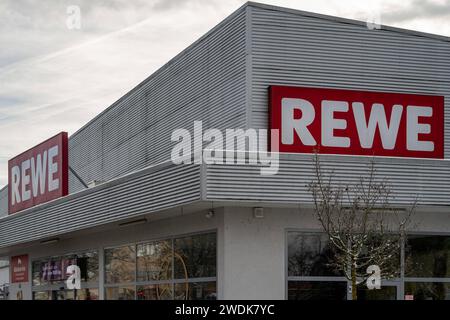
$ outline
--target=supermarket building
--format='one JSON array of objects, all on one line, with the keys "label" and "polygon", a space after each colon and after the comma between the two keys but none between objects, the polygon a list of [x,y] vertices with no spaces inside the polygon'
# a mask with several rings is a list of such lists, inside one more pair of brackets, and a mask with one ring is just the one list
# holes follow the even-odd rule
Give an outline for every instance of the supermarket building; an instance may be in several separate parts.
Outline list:
[{"label": "supermarket building", "polygon": [[[401,250],[401,266],[408,259],[423,267],[415,269],[402,268],[401,277],[383,283],[383,288],[375,293],[361,291],[360,297],[391,299],[450,299],[450,54],[450,38],[384,26],[374,29],[361,22],[249,2],[235,12],[71,136],[67,144],[68,159],[67,174],[67,194],[54,200],[11,212],[11,191],[6,187],[0,191],[0,256],[10,260],[9,299],[73,299],[75,294],[77,299],[345,299],[349,296],[346,279],[327,269],[323,262],[327,249],[327,242],[314,216],[311,197],[307,185],[313,178],[312,143],[302,152],[285,146],[279,157],[278,174],[261,175],[259,164],[175,164],[170,160],[174,143],[170,135],[178,128],[192,129],[194,121],[201,120],[206,128],[272,129],[283,124],[284,119],[275,109],[285,107],[283,98],[294,99],[300,91],[313,98],[322,93],[331,98],[350,96],[411,103],[398,120],[399,130],[416,130],[412,138],[399,133],[399,143],[392,147],[379,134],[374,135],[386,149],[345,147],[346,140],[335,138],[326,127],[332,123],[339,130],[339,122],[326,122],[322,112],[322,124],[313,125],[309,137],[316,137],[314,130],[322,132],[322,162],[342,181],[354,181],[364,174],[373,154],[379,174],[391,182],[395,195],[394,206],[407,208],[418,197],[415,219],[418,227],[409,234],[408,245]],[[81,289],[76,292],[65,287],[65,267],[75,262],[81,269]],[[306,101],[302,115],[315,110]],[[426,110],[414,109],[414,101],[426,106]],[[429,134],[429,144],[419,142]],[[396,109],[391,104],[391,123]],[[306,134],[298,125],[294,132]]]}]

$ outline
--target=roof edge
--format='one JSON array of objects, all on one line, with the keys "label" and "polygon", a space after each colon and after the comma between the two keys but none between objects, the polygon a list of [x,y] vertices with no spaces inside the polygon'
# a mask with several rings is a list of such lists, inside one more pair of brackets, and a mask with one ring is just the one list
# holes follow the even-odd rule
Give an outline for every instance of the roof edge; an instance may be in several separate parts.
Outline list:
[{"label": "roof edge", "polygon": [[[246,5],[263,9],[284,12],[327,20],[342,23],[357,25],[366,27],[366,22],[359,20],[340,17],[330,15],[322,14],[306,11],[278,6],[249,1]],[[416,36],[424,37],[447,42],[450,42],[450,37],[448,36],[441,35],[429,33],[407,29],[380,24],[381,30],[396,32]]]}]

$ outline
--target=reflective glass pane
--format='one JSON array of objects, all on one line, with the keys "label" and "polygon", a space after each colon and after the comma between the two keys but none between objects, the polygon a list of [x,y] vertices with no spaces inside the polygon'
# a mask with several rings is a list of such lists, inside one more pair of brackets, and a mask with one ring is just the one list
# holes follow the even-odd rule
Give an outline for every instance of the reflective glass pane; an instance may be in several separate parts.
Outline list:
[{"label": "reflective glass pane", "polygon": [[135,298],[135,287],[133,286],[129,286],[127,287],[109,287],[105,288],[105,299],[108,300],[134,300]]},{"label": "reflective glass pane", "polygon": [[81,280],[85,282],[89,282],[98,281],[99,264],[98,263],[98,252],[87,252],[85,253],[79,254],[75,256],[76,264],[80,268],[81,274]]},{"label": "reflective glass pane", "polygon": [[330,282],[302,281],[288,281],[288,299],[291,300],[347,300],[347,282]]},{"label": "reflective glass pane", "polygon": [[32,282],[33,286],[36,286],[45,284],[47,282],[43,279],[43,275],[42,272],[45,262],[43,261],[33,261],[32,264]]},{"label": "reflective glass pane", "polygon": [[71,290],[70,292],[65,290],[53,290],[55,291],[51,291],[51,300],[73,300],[73,293]]},{"label": "reflective glass pane", "polygon": [[135,246],[123,246],[125,247],[114,248],[105,250],[105,283],[120,283],[133,282],[135,279],[135,270],[136,266],[135,261],[136,261],[135,254]]},{"label": "reflective glass pane", "polygon": [[433,277],[437,278],[444,277],[450,277],[450,237],[445,236],[412,235],[408,237],[407,245],[405,251],[406,255],[405,264],[405,275],[408,277]]},{"label": "reflective glass pane", "polygon": [[179,283],[175,284],[175,300],[216,300],[217,298],[216,286],[216,282],[199,282],[197,283]]},{"label": "reflective glass pane", "polygon": [[312,234],[310,233],[288,232],[288,272],[289,276],[336,276],[341,274],[327,264],[333,261],[333,252],[328,243],[328,239],[326,235],[322,233]]},{"label": "reflective glass pane", "polygon": [[173,299],[172,288],[172,284],[158,284],[154,285],[151,285],[139,286],[137,290],[137,299],[140,300],[169,300]]},{"label": "reflective glass pane", "polygon": [[433,283],[405,282],[405,295],[411,296],[412,300],[450,300],[450,283]]},{"label": "reflective glass pane", "polygon": [[175,277],[177,279],[183,279],[203,277],[216,277],[216,236],[215,232],[210,234],[198,235],[175,239],[174,242],[174,255]]},{"label": "reflective glass pane", "polygon": [[172,279],[172,261],[173,257],[172,252],[172,245],[171,241],[158,241],[160,242],[155,242],[137,245],[137,275],[138,281],[167,280]]}]

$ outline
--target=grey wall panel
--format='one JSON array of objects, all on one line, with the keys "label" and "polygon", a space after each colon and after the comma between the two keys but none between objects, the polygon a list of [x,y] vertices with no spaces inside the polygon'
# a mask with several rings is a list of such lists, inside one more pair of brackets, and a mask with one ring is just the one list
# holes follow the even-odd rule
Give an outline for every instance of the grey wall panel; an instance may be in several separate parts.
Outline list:
[{"label": "grey wall panel", "polygon": [[[69,194],[70,194],[86,189],[86,188],[80,180],[70,171],[69,172]],[[88,183],[87,182],[83,180],[84,183]]]},{"label": "grey wall panel", "polygon": [[370,30],[364,26],[305,15],[293,11],[273,9],[269,6],[254,6],[251,13],[252,29],[251,45],[252,51],[252,126],[256,128],[268,128],[268,85],[306,86],[407,93],[445,95],[445,157],[450,159],[450,41],[389,30]]},{"label": "grey wall panel", "polygon": [[0,190],[0,218],[8,215],[8,188],[7,186]]},{"label": "grey wall panel", "polygon": [[[312,204],[312,199],[307,186],[311,181],[315,180],[313,155],[299,154],[281,154],[279,173],[271,176],[262,176],[258,165],[208,165],[206,173],[207,179],[207,200],[252,201],[264,201]],[[419,205],[435,205],[450,206],[450,161],[409,159],[381,158],[374,158],[377,180],[387,178],[392,188],[393,204],[407,205],[413,203],[417,197]],[[320,159],[324,174],[333,172],[334,182],[344,185],[350,185],[359,181],[360,177],[367,176],[371,157],[359,157],[322,155]]]},{"label": "grey wall panel", "polygon": [[5,218],[0,219],[0,247],[5,247],[11,245],[63,234],[69,232],[135,217],[178,205],[200,200],[200,166],[180,166],[164,163],[164,164],[137,172],[104,184],[22,212]]},{"label": "grey wall panel", "polygon": [[246,31],[245,7],[236,12],[208,34],[163,67],[79,131],[70,137],[70,165],[86,182],[97,180],[105,181],[148,166],[170,159],[170,154],[173,144],[170,139],[172,131],[177,128],[192,129],[194,120],[203,120],[204,125],[221,128],[246,126],[246,100],[245,81]]}]

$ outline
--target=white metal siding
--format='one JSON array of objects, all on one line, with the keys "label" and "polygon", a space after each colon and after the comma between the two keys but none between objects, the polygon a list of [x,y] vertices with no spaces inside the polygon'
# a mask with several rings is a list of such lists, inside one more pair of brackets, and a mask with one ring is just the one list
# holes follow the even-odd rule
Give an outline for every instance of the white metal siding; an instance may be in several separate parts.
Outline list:
[{"label": "white metal siding", "polygon": [[41,239],[74,231],[84,229],[139,216],[175,206],[200,200],[200,170],[199,166],[174,165],[170,163],[164,163],[90,189],[24,211],[8,217],[0,219],[0,247]]},{"label": "white metal siding", "polygon": [[[392,188],[394,198],[391,204],[411,205],[417,197],[418,205],[433,205],[450,206],[450,161],[411,159],[362,157],[323,155],[320,158],[323,171],[326,174],[333,172],[334,182],[344,185],[349,185],[359,181],[360,177],[367,177],[370,160],[375,160],[376,175],[377,179],[387,178]],[[282,154],[280,159],[279,170],[278,174],[270,176],[261,176],[259,165],[209,165],[206,170],[207,182],[207,200],[254,201],[299,204],[312,204],[312,199],[307,187],[309,183],[315,180],[313,155],[303,154]]]},{"label": "white metal siding", "polygon": [[[192,129],[194,120],[203,120],[204,126],[220,128],[246,127],[246,50],[246,20],[245,9],[241,8],[215,29],[171,61],[69,139],[69,164],[86,183],[93,180],[106,181],[138,169],[170,159],[170,152],[173,145],[171,138],[172,131],[177,128]],[[71,175],[70,180],[70,192],[81,190],[82,186]]]},{"label": "white metal siding", "polygon": [[252,126],[256,128],[268,128],[268,86],[276,85],[304,86],[409,93],[441,95],[445,96],[445,157],[450,159],[450,42],[437,39],[388,30],[370,30],[362,25],[303,15],[292,11],[275,10],[268,6],[255,6],[252,11],[252,35],[251,39],[252,57]]}]

